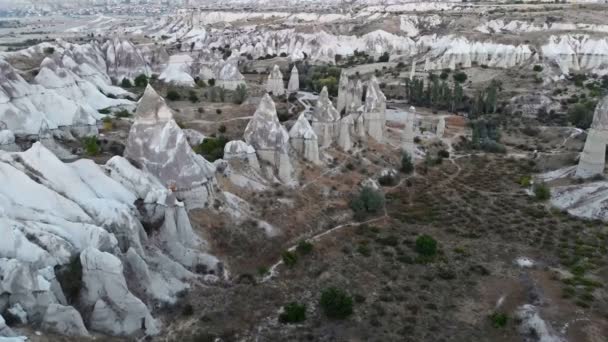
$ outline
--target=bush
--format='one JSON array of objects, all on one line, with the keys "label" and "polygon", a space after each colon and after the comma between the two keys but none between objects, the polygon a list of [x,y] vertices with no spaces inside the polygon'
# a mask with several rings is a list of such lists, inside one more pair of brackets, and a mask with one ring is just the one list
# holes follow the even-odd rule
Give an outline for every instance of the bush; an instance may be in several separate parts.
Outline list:
[{"label": "bush", "polygon": [[428,257],[432,257],[436,255],[437,251],[437,241],[429,235],[421,235],[416,239],[415,244],[415,248],[416,252],[423,256]]},{"label": "bush", "polygon": [[303,240],[299,242],[296,248],[296,251],[301,254],[304,255],[309,254],[312,252],[313,248],[313,244],[307,241]]},{"label": "bush", "polygon": [[364,187],[359,194],[351,201],[350,206],[354,212],[356,220],[361,220],[367,216],[371,214],[376,214],[380,212],[384,205],[385,200],[383,194],[379,191],[373,189],[369,187]]},{"label": "bush", "polygon": [[450,157],[450,153],[447,150],[443,149],[438,152],[438,157],[443,158],[448,158]]},{"label": "bush", "polygon": [[378,59],[378,62],[388,62],[390,58],[390,57],[388,52],[384,52]]},{"label": "bush", "polygon": [[112,119],[111,117],[104,117],[102,121],[103,123],[103,129],[106,130],[111,130],[113,128],[113,124]]},{"label": "bush", "polygon": [[578,128],[582,129],[586,129],[590,127],[593,119],[595,103],[591,101],[587,101],[583,103],[577,103],[568,109],[568,116],[569,120],[572,124]]},{"label": "bush", "polygon": [[283,311],[279,316],[279,322],[285,324],[290,324],[302,322],[306,319],[306,308],[305,304],[301,304],[293,302],[284,306]]},{"label": "bush", "polygon": [[542,65],[534,65],[533,70],[533,71],[538,72],[544,71],[543,70],[543,69]]},{"label": "bush", "polygon": [[282,254],[282,259],[284,264],[289,267],[293,267],[297,262],[298,258],[296,254],[292,252],[288,251],[284,251]]},{"label": "bush", "polygon": [[215,87],[215,79],[209,79],[207,82],[209,86],[213,87],[214,85]]},{"label": "bush", "polygon": [[189,93],[189,97],[188,98],[191,103],[195,103],[199,102],[199,99],[197,95],[194,91],[191,90]]},{"label": "bush", "polygon": [[224,133],[227,131],[227,127],[226,126],[222,124],[222,125],[219,126],[218,131],[218,132],[223,134]]},{"label": "bush", "polygon": [[507,315],[503,313],[499,313],[495,312],[489,316],[489,318],[493,327],[497,328],[501,328],[505,327],[508,322],[508,317]]},{"label": "bush", "polygon": [[216,108],[216,114],[220,115],[221,113],[222,115],[222,110],[218,108],[217,110]]},{"label": "bush", "polygon": [[169,90],[166,96],[167,99],[171,101],[177,101],[181,99],[181,97],[179,93],[175,90]]},{"label": "bush", "polygon": [[47,48],[44,48],[43,52],[45,53],[43,54],[49,55],[53,54],[55,51],[54,47],[46,47]]},{"label": "bush", "polygon": [[240,105],[241,104],[246,100],[247,96],[247,89],[245,85],[241,84],[242,85],[237,86],[233,95],[233,102]]},{"label": "bush", "polygon": [[135,78],[134,81],[135,86],[138,87],[142,88],[147,86],[148,84],[148,78],[145,74],[141,74]]},{"label": "bush", "polygon": [[201,155],[207,160],[212,162],[223,157],[224,147],[228,141],[225,137],[221,136],[217,138],[205,138],[202,143],[195,147],[194,150],[197,153]]},{"label": "bush", "polygon": [[549,187],[544,183],[540,183],[535,185],[533,189],[536,200],[541,201],[545,201],[551,198],[551,191]]},{"label": "bush", "polygon": [[322,293],[320,301],[320,305],[323,311],[327,317],[334,319],[343,319],[349,317],[353,312],[353,301],[352,297],[342,290],[334,287],[327,288]]},{"label": "bush", "polygon": [[90,156],[95,156],[99,154],[101,150],[96,136],[88,136],[90,137],[85,137],[83,140],[83,146],[87,155]]},{"label": "bush", "polygon": [[414,165],[412,161],[411,156],[405,151],[402,152],[401,165],[401,169],[400,167],[401,172],[405,173],[406,174],[411,174],[414,170]]},{"label": "bush", "polygon": [[124,109],[114,113],[115,117],[119,118],[123,118],[130,117],[131,115],[131,114],[128,110]]},{"label": "bush", "polygon": [[132,88],[133,86],[133,85],[129,79],[125,78],[124,77],[121,83],[121,87],[126,88]]},{"label": "bush", "polygon": [[459,83],[464,83],[468,78],[468,76],[463,72],[458,72],[453,75],[454,82],[455,81]]}]

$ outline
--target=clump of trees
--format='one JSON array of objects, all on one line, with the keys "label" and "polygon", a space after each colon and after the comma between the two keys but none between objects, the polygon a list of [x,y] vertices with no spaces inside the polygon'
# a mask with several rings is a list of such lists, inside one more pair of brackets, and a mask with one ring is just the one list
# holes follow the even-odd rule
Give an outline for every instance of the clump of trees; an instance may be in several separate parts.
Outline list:
[{"label": "clump of trees", "polygon": [[350,205],[351,209],[353,210],[355,215],[355,219],[361,220],[370,215],[378,214],[382,209],[384,205],[385,201],[384,195],[378,190],[376,190],[366,185],[360,192],[360,193],[351,200]]},{"label": "clump of trees", "polygon": [[218,138],[205,138],[202,143],[194,147],[194,151],[199,154],[203,156],[208,161],[212,162],[223,157],[224,148],[228,141],[228,139],[223,136],[219,136]]},{"label": "clump of trees", "polygon": [[479,119],[471,122],[473,134],[472,135],[472,148],[481,150],[492,153],[505,153],[506,149],[504,145],[500,144],[500,130],[497,124],[493,121]]}]

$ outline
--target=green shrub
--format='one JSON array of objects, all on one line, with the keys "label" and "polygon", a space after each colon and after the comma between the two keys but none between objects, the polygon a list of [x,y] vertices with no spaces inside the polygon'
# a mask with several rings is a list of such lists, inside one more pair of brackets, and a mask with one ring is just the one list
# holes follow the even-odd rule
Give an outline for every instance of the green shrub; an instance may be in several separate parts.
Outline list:
[{"label": "green shrub", "polygon": [[390,58],[389,54],[388,52],[384,52],[378,59],[378,62],[388,62]]},{"label": "green shrub", "polygon": [[535,65],[534,64],[533,71],[538,72],[544,71],[543,70],[543,69],[542,65],[537,65],[539,64]]},{"label": "green shrub", "polygon": [[97,111],[101,114],[110,114],[111,112],[112,111],[108,108],[104,108]]},{"label": "green shrub", "polygon": [[415,250],[421,255],[427,257],[432,257],[436,255],[437,251],[437,241],[429,235],[421,235],[416,239],[415,244]]},{"label": "green shrub", "polygon": [[191,90],[189,93],[189,97],[188,98],[191,103],[195,103],[199,102],[199,99],[196,93],[197,92],[195,92]]},{"label": "green shrub", "polygon": [[571,123],[578,128],[583,129],[588,129],[591,125],[593,118],[594,110],[596,103],[592,101],[586,101],[583,103],[577,103],[572,106],[568,108],[568,118]]},{"label": "green shrub", "polygon": [[171,101],[177,101],[181,99],[181,97],[179,93],[175,90],[169,90],[167,94],[166,98]]},{"label": "green shrub", "polygon": [[532,177],[528,175],[527,175],[520,177],[519,182],[518,180],[519,185],[526,188],[530,186],[532,183]]},{"label": "green shrub", "polygon": [[88,136],[90,137],[85,137],[83,140],[83,146],[87,155],[90,156],[95,156],[99,154],[101,150],[99,144],[98,140],[96,136]]},{"label": "green shrub", "polygon": [[226,132],[227,131],[227,127],[226,126],[222,124],[222,125],[219,126],[218,131],[218,132],[222,134]]},{"label": "green shrub", "polygon": [[312,243],[305,240],[303,240],[299,242],[296,248],[296,251],[301,254],[304,255],[309,254],[311,253],[313,249],[313,245]]},{"label": "green shrub", "polygon": [[121,87],[126,88],[132,88],[133,86],[132,82],[128,79],[127,78],[123,78],[122,82],[121,83]]},{"label": "green shrub", "polygon": [[489,318],[493,327],[498,328],[502,328],[506,326],[508,322],[508,317],[507,315],[503,313],[499,313],[495,312],[489,316]]},{"label": "green shrub", "polygon": [[353,312],[353,301],[352,297],[342,290],[334,287],[326,288],[322,293],[320,301],[320,305],[323,311],[327,317],[334,319],[343,319],[349,317]]},{"label": "green shrub", "polygon": [[199,154],[203,156],[208,161],[212,162],[223,157],[224,148],[228,141],[225,137],[221,136],[217,138],[205,138],[202,143],[194,147],[194,151]]},{"label": "green shrub", "polygon": [[131,115],[131,114],[128,110],[124,109],[114,113],[115,117],[119,118],[123,118],[130,117]]},{"label": "green shrub", "polygon": [[361,191],[355,198],[351,200],[350,205],[351,209],[354,211],[356,219],[361,220],[367,216],[371,214],[376,214],[380,212],[384,205],[385,200],[383,194],[379,191],[373,189],[369,187],[364,187]]},{"label": "green shrub", "polygon": [[240,105],[241,104],[246,100],[247,96],[247,89],[245,85],[241,84],[242,85],[237,86],[233,95],[233,102]]},{"label": "green shrub", "polygon": [[214,87],[216,82],[215,83],[215,79],[209,79],[207,82],[209,86]]},{"label": "green shrub", "polygon": [[141,74],[135,78],[134,81],[135,86],[138,87],[142,88],[147,86],[148,84],[148,78],[145,74]]},{"label": "green shrub", "polygon": [[464,83],[468,78],[468,76],[463,72],[458,72],[454,74],[453,75],[454,82],[455,81],[459,83]]},{"label": "green shrub", "polygon": [[551,191],[549,187],[549,186],[544,183],[537,183],[539,184],[535,184],[533,189],[536,200],[541,201],[545,201],[550,199],[551,195]]},{"label": "green shrub", "polygon": [[288,251],[284,251],[282,254],[282,259],[284,264],[289,267],[293,267],[297,262],[298,258],[296,254],[292,252]]},{"label": "green shrub", "polygon": [[414,170],[414,165],[412,161],[411,157],[408,152],[404,151],[402,151],[401,164],[400,171],[406,174],[411,174]]},{"label": "green shrub", "polygon": [[283,311],[279,316],[279,322],[285,324],[290,324],[302,322],[306,319],[306,308],[305,304],[301,304],[293,302],[284,306]]}]

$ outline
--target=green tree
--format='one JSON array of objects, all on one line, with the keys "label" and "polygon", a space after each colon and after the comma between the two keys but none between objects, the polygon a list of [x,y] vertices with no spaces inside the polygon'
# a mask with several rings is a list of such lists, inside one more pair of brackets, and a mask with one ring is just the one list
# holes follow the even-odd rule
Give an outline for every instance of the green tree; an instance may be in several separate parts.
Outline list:
[{"label": "green tree", "polygon": [[285,324],[292,324],[302,322],[306,320],[306,305],[293,302],[288,304],[283,307],[283,312],[279,316],[279,322]]},{"label": "green tree", "polygon": [[175,90],[169,90],[167,94],[166,98],[171,101],[177,101],[181,99],[181,97],[179,93]]},{"label": "green tree", "polygon": [[241,84],[237,86],[233,95],[233,102],[240,105],[241,104],[246,100],[247,96],[247,89],[245,85]]},{"label": "green tree", "polygon": [[148,84],[148,78],[145,74],[141,74],[135,78],[134,81],[135,86],[141,88],[146,87]]},{"label": "green tree", "polygon": [[354,211],[356,219],[361,220],[367,216],[372,214],[376,214],[380,212],[384,205],[385,200],[383,194],[379,191],[367,186],[366,185],[355,198],[351,200],[350,207]]},{"label": "green tree", "polygon": [[463,72],[458,72],[454,74],[453,75],[454,82],[455,81],[459,83],[463,83],[467,80],[468,76]]},{"label": "green tree", "polygon": [[406,174],[411,174],[414,170],[414,165],[412,161],[412,159],[408,152],[404,151],[402,151],[401,162],[401,164],[400,171]]},{"label": "green tree", "polygon": [[544,183],[539,183],[534,185],[533,189],[536,200],[541,201],[545,201],[550,199],[551,195],[551,191],[548,185]]},{"label": "green tree", "polygon": [[88,156],[94,156],[98,155],[101,151],[100,145],[98,140],[96,136],[88,136],[90,137],[85,137],[83,140],[83,144],[85,151]]},{"label": "green tree", "polygon": [[581,129],[586,129],[590,127],[593,119],[594,112],[594,108],[596,103],[592,101],[586,101],[583,103],[577,103],[572,106],[568,109],[568,118],[571,123],[575,126]]},{"label": "green tree", "polygon": [[221,136],[217,138],[205,138],[202,143],[194,147],[194,151],[199,154],[203,156],[208,161],[212,162],[223,157],[224,147],[228,141],[225,137]]},{"label": "green tree", "polygon": [[130,80],[126,78],[123,78],[123,79],[121,83],[121,87],[126,88],[132,88],[133,86]]},{"label": "green tree", "polygon": [[415,242],[415,250],[421,255],[425,257],[432,257],[436,255],[437,251],[437,241],[430,236],[425,234],[418,237]]},{"label": "green tree", "polygon": [[342,290],[335,287],[331,287],[324,290],[321,295],[320,301],[320,305],[323,311],[327,317],[334,319],[344,319],[350,316],[353,312],[353,299],[349,294]]},{"label": "green tree", "polygon": [[378,62],[388,62],[390,58],[389,54],[388,52],[384,52],[378,59]]}]

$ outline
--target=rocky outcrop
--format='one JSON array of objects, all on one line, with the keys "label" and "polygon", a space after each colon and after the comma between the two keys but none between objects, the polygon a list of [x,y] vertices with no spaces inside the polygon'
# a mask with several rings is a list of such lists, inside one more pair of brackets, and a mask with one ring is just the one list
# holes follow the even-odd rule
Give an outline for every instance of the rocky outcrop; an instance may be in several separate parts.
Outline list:
[{"label": "rocky outcrop", "polygon": [[340,114],[334,107],[329,97],[327,87],[323,87],[311,116],[312,120],[312,127],[318,138],[318,143],[321,148],[327,148],[336,140],[338,128],[338,122],[340,119]]},{"label": "rocky outcrop", "polygon": [[567,34],[569,35],[551,36],[546,44],[541,47],[544,57],[556,64],[564,75],[574,71],[584,71],[604,75],[608,74],[608,38],[597,38],[584,34]]},{"label": "rocky outcrop", "polygon": [[401,149],[406,152],[407,152],[409,156],[413,159],[415,156],[415,134],[416,114],[416,110],[414,107],[410,107],[405,120],[405,126],[402,132],[401,139]]},{"label": "rocky outcrop", "polygon": [[217,65],[216,78],[216,84],[221,87],[231,90],[235,90],[239,86],[246,86],[245,82],[244,77],[240,72],[238,67],[239,59],[239,55],[238,51],[234,50],[229,58],[226,59],[226,61],[222,61]]},{"label": "rocky outcrop", "polygon": [[90,320],[90,325],[92,329],[112,335],[129,335],[142,330],[148,335],[156,335],[159,331],[159,325],[151,315],[145,304],[131,293],[127,286],[123,273],[123,266],[121,260],[109,253],[92,248],[87,248],[80,254],[80,261],[82,265],[82,280],[84,285],[83,302],[88,305],[93,307]]},{"label": "rocky outcrop", "polygon": [[48,306],[42,322],[42,329],[63,335],[70,336],[90,336],[86,328],[79,312],[73,307],[54,303]]},{"label": "rocky outcrop", "polygon": [[364,112],[363,114],[366,133],[378,142],[383,142],[384,136],[384,132],[386,121],[385,113],[386,107],[386,98],[380,89],[377,79],[373,77],[369,82],[368,80]]},{"label": "rocky outcrop", "polygon": [[290,143],[296,152],[303,156],[304,159],[315,164],[320,164],[319,153],[319,146],[317,136],[310,124],[303,114],[301,114],[298,119],[289,132]]},{"label": "rocky outcrop", "polygon": [[299,75],[297,67],[294,65],[291,71],[290,78],[288,84],[287,91],[290,93],[297,93],[299,90]]},{"label": "rocky outcrop", "polygon": [[20,147],[15,143],[15,137],[12,131],[11,131],[7,129],[2,129],[0,126],[0,150],[11,152],[16,152],[21,151]]},{"label": "rocky outcrop", "polygon": [[436,128],[436,136],[440,139],[442,139],[444,135],[446,127],[445,117],[440,117]]},{"label": "rocky outcrop", "polygon": [[74,125],[92,127],[101,116],[89,106],[85,106],[64,96],[60,93],[42,86],[28,83],[6,62],[0,60],[0,121],[4,122],[8,128],[18,135],[37,134],[45,121],[51,130]]},{"label": "rocky outcrop", "polygon": [[577,177],[587,178],[603,174],[605,167],[605,159],[606,145],[608,142],[608,96],[605,96],[598,104],[595,110],[592,123],[587,135],[587,139],[582,153],[579,162],[576,172]]},{"label": "rocky outcrop", "polygon": [[175,121],[171,110],[151,86],[148,86],[137,107],[134,123],[130,130],[124,156],[135,161],[160,180],[164,186],[173,190],[179,200],[183,200],[189,209],[206,207],[211,201],[214,191],[215,182],[213,165],[192,150],[184,133]]},{"label": "rocky outcrop", "polygon": [[341,113],[346,110],[347,104],[347,99],[349,91],[349,79],[344,69],[342,69],[338,86],[338,94],[336,108],[339,113]]},{"label": "rocky outcrop", "polygon": [[149,76],[151,75],[151,70],[140,50],[128,40],[121,40],[117,38],[107,41],[103,46],[103,51],[105,51],[105,58],[107,66],[107,73],[118,82],[121,82],[124,78],[131,80],[142,74]]},{"label": "rocky outcrop", "polygon": [[352,133],[354,129],[355,123],[353,113],[342,118],[339,122],[338,136],[337,143],[340,148],[345,151],[350,151],[353,147]]},{"label": "rocky outcrop", "polygon": [[265,162],[272,166],[281,181],[287,183],[291,183],[293,168],[288,154],[289,150],[289,134],[286,129],[282,126],[278,119],[275,104],[267,93],[262,99],[253,117],[246,127],[244,134],[244,138],[246,142],[254,147],[260,160]]},{"label": "rocky outcrop", "polygon": [[254,169],[259,170],[260,166],[257,158],[255,149],[250,145],[240,140],[235,140],[227,143],[224,148],[224,160],[228,161],[235,160],[240,160],[245,162]]},{"label": "rocky outcrop", "polygon": [[160,74],[159,79],[166,83],[180,86],[191,87],[195,87],[195,82],[192,76],[192,58],[186,54],[171,55],[164,71]]},{"label": "rocky outcrop", "polygon": [[278,65],[274,65],[274,66],[268,77],[266,88],[266,91],[276,96],[285,95],[285,90],[283,80],[283,76]]}]

